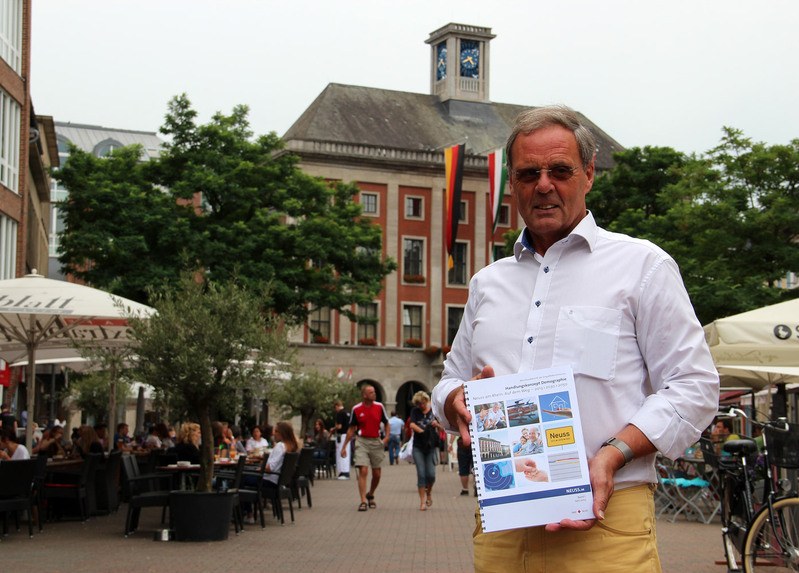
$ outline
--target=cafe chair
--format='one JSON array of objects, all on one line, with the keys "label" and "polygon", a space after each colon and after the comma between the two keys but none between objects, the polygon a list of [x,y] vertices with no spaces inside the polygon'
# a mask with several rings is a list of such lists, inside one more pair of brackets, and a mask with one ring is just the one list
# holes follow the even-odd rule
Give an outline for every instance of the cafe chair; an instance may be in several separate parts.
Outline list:
[{"label": "cafe chair", "polygon": [[163,473],[141,473],[139,467],[138,461],[135,456],[125,452],[122,457],[122,482],[123,500],[128,501],[133,493],[140,493],[146,491],[157,491],[171,488],[173,476]]},{"label": "cafe chair", "polygon": [[[135,532],[138,526],[141,509],[147,507],[162,507],[161,520],[162,525],[166,520],[166,510],[170,503],[170,493],[169,489],[159,490],[149,490],[152,479],[146,476],[132,476],[137,469],[136,461],[132,456],[126,455],[122,457],[123,474],[131,487],[125,524],[124,536],[126,537]],[[138,477],[143,477],[146,479],[135,479]]]},{"label": "cafe chair", "polygon": [[44,484],[46,480],[47,472],[47,466],[48,458],[46,454],[41,453],[36,456],[36,470],[34,475],[33,488],[33,493],[39,532],[43,531],[43,524],[45,512],[44,495]]},{"label": "cafe chair", "polygon": [[28,511],[28,522],[29,536],[33,538],[33,509],[35,505],[33,485],[37,462],[35,459],[0,462],[0,513],[3,517],[3,535],[8,535],[8,513],[13,511],[17,531],[19,531],[19,519],[18,512],[24,510]]},{"label": "cafe chair", "polygon": [[108,456],[106,460],[99,465],[97,472],[97,513],[107,514],[118,511],[119,505],[119,478],[121,463],[122,452],[119,450],[114,450]]},{"label": "cafe chair", "polygon": [[298,452],[287,452],[284,456],[283,464],[279,473],[267,472],[279,476],[278,481],[277,488],[265,488],[262,490],[264,497],[268,497],[272,506],[274,517],[278,518],[284,525],[284,512],[282,502],[283,498],[287,500],[289,506],[291,521],[294,522],[293,499],[293,494],[291,488],[300,453]]},{"label": "cafe chair", "polygon": [[240,487],[238,491],[239,504],[238,509],[240,517],[239,523],[243,526],[243,514],[240,507],[244,503],[252,504],[253,509],[260,520],[261,527],[265,528],[265,523],[263,507],[263,478],[268,458],[264,457],[261,462],[257,472],[244,471],[242,475],[254,476],[257,478],[255,488],[244,487]]},{"label": "cafe chair", "polygon": [[89,454],[84,460],[80,474],[69,474],[62,472],[55,472],[49,476],[44,485],[44,495],[48,505],[48,509],[52,514],[53,501],[58,500],[59,506],[58,517],[60,518],[63,513],[60,502],[68,500],[76,500],[79,509],[81,521],[86,521],[93,507],[91,507],[90,496],[94,487],[96,469],[104,454]]},{"label": "cafe chair", "polygon": [[240,455],[237,463],[234,472],[220,472],[217,476],[218,483],[223,480],[227,480],[228,485],[225,491],[234,495],[233,504],[233,518],[236,534],[243,530],[243,514],[241,510],[241,503],[239,494],[244,470],[246,463],[246,455]]},{"label": "cafe chair", "polygon": [[292,493],[298,504],[298,508],[301,508],[301,503],[302,495],[305,493],[309,509],[312,507],[312,502],[310,488],[313,483],[313,476],[315,471],[314,456],[315,449],[311,447],[305,447],[301,449],[296,468],[294,478],[291,485]]},{"label": "cafe chair", "polygon": [[336,464],[335,459],[336,445],[336,441],[333,439],[328,441],[327,446],[327,456],[323,459],[314,459],[316,473],[316,477],[322,478],[323,477],[328,478],[335,477],[335,470]]}]

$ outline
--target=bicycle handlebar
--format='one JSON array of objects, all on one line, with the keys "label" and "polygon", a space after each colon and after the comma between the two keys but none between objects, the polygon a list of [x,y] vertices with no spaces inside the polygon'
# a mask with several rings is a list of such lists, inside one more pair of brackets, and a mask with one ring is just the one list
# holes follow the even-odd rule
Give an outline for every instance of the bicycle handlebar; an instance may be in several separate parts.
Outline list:
[{"label": "bicycle handlebar", "polygon": [[783,417],[778,418],[775,420],[768,420],[761,422],[749,417],[746,412],[733,406],[730,406],[725,409],[719,408],[719,412],[726,414],[730,417],[740,417],[748,420],[753,424],[761,427],[765,427],[767,426],[779,432],[788,432],[790,429],[787,418]]}]

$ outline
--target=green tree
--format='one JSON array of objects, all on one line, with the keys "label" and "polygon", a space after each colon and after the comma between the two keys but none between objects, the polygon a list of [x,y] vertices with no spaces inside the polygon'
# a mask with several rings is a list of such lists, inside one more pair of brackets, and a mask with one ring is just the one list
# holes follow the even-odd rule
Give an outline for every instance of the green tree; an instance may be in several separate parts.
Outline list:
[{"label": "green tree", "polygon": [[198,280],[198,275],[183,274],[177,286],[151,293],[150,299],[157,313],[145,320],[131,317],[131,335],[137,346],[133,367],[138,379],[156,388],[168,401],[174,415],[198,421],[202,431],[200,491],[210,491],[213,465],[212,417],[219,409],[233,404],[244,389],[265,391],[274,375],[274,364],[289,359],[285,335],[279,327],[278,317],[266,311],[264,297],[234,282],[220,283]]},{"label": "green tree", "polygon": [[97,371],[75,374],[70,378],[69,394],[85,415],[93,417],[97,423],[104,422],[109,424],[109,433],[113,433],[112,423],[109,418],[109,404],[112,400],[111,388],[115,388],[116,392],[113,401],[117,403],[124,403],[130,392],[131,385],[129,380],[123,378],[119,379],[113,384],[111,383],[109,371]]},{"label": "green tree", "polygon": [[738,130],[725,127],[720,145],[703,155],[687,157],[669,148],[632,149],[615,155],[617,167],[598,178],[586,202],[607,229],[651,240],[668,251],[680,266],[684,281],[700,321],[706,324],[717,318],[757,308],[799,294],[776,287],[776,281],[799,268],[799,169],[799,139],[785,145],[769,146],[751,141]]},{"label": "green tree", "polygon": [[335,400],[340,399],[346,404],[354,404],[357,400],[359,393],[357,386],[351,382],[338,379],[335,375],[327,375],[314,370],[305,372],[297,371],[291,373],[290,377],[276,381],[270,393],[270,400],[285,407],[291,415],[301,415],[301,437],[307,435],[317,417],[324,417],[326,413],[332,409],[332,405]]},{"label": "green tree", "polygon": [[148,287],[177,281],[181,269],[180,258],[185,246],[191,243],[188,224],[189,208],[179,204],[167,193],[152,183],[152,165],[141,161],[141,146],[118,148],[105,158],[98,158],[72,145],[69,160],[54,176],[69,190],[69,199],[60,206],[66,229],[60,236],[59,260],[66,271],[91,284],[137,301],[146,301]]},{"label": "green tree", "polygon": [[[384,277],[396,267],[382,256],[382,230],[362,215],[360,206],[353,200],[359,190],[353,184],[332,183],[307,176],[298,169],[296,157],[284,151],[282,141],[273,133],[253,138],[247,118],[247,106],[236,106],[230,115],[216,113],[207,124],[198,124],[189,100],[184,94],[171,99],[162,131],[170,140],[160,158],[137,166],[134,151],[126,151],[124,169],[77,154],[57,176],[70,191],[60,259],[65,268],[98,286],[141,301],[144,286],[176,282],[182,256],[201,268],[211,280],[225,280],[234,274],[249,287],[271,284],[271,308],[294,323],[304,322],[311,307],[330,307],[354,319],[351,305],[373,301],[380,291]],[[132,260],[144,268],[134,274],[125,266]],[[119,230],[130,238],[124,242],[105,230]],[[112,154],[111,160],[121,162],[122,154]],[[93,227],[92,222],[102,222],[102,232]],[[123,170],[128,170],[135,176],[125,179]]]}]

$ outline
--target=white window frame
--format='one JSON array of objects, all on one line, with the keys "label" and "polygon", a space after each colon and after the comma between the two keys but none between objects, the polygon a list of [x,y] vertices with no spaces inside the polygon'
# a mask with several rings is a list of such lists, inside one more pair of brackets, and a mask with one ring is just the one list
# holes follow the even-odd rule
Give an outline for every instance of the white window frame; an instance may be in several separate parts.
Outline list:
[{"label": "white window frame", "polygon": [[21,75],[22,71],[22,41],[23,35],[22,31],[23,17],[23,0],[0,0],[0,56],[17,74]]},{"label": "white window frame", "polygon": [[[378,321],[373,324],[364,324],[358,323],[356,329],[356,342],[362,338],[370,338],[367,336],[362,336],[362,329],[366,330],[370,329],[374,329],[374,338],[377,344],[380,344],[379,328],[380,324],[381,308],[379,301],[372,301],[369,305],[374,305],[375,311],[375,317]],[[357,315],[361,316],[362,305],[357,305]]]},{"label": "white window frame", "polygon": [[[425,209],[424,198],[423,196],[413,195],[406,195],[404,199],[404,218],[411,220],[424,220]],[[413,215],[408,212],[409,203],[414,200],[418,200],[419,204],[419,215]]]},{"label": "white window frame", "polygon": [[449,334],[449,321],[450,311],[454,309],[459,309],[461,312],[461,319],[465,310],[465,306],[461,305],[447,304],[445,308],[445,323],[444,327],[445,335],[445,344],[451,345],[454,340],[454,335],[452,341],[447,341]]},{"label": "white window frame", "polygon": [[15,193],[19,193],[19,172],[21,107],[9,94],[0,89],[0,183]]},{"label": "white window frame", "polygon": [[[452,282],[450,279],[450,274],[455,269],[447,269],[447,286],[455,288],[461,287],[466,288],[468,285],[470,274],[470,259],[471,243],[468,241],[456,241],[456,245],[465,245],[465,270],[464,268],[465,275],[463,283],[457,282]],[[453,261],[454,263],[454,256]]]},{"label": "white window frame", "polygon": [[403,278],[407,275],[412,275],[416,276],[416,273],[409,273],[406,268],[405,249],[405,241],[410,240],[419,241],[421,244],[421,250],[420,271],[419,276],[425,277],[425,282],[417,283],[424,285],[426,281],[426,241],[425,237],[409,236],[402,236],[401,246],[402,268],[401,268],[403,280],[403,284],[418,284],[416,283],[406,282]]},{"label": "white window frame", "polygon": [[406,336],[406,326],[416,328],[410,324],[406,324],[405,313],[407,307],[415,307],[420,309],[420,322],[418,326],[419,332],[419,339],[424,347],[424,330],[425,324],[426,306],[424,303],[412,302],[403,302],[401,306],[401,314],[402,318],[401,323],[402,332],[401,341],[401,346],[405,348],[405,340],[412,338],[417,338],[412,336]]},{"label": "white window frame", "polygon": [[11,279],[16,277],[17,248],[18,223],[4,215],[0,215],[0,280]]},{"label": "white window frame", "polygon": [[500,207],[499,219],[497,225],[499,227],[510,227],[511,216],[510,215],[510,205],[502,204]]},{"label": "white window frame", "polygon": [[468,221],[468,201],[464,200],[460,200],[460,209],[458,223],[461,224],[466,224]]},{"label": "white window frame", "polygon": [[[380,211],[380,198],[379,194],[374,192],[362,191],[361,195],[362,215],[368,216],[375,217],[379,215]],[[375,207],[374,211],[367,211],[365,208],[365,201],[364,199],[368,196],[374,198],[374,203]]]}]

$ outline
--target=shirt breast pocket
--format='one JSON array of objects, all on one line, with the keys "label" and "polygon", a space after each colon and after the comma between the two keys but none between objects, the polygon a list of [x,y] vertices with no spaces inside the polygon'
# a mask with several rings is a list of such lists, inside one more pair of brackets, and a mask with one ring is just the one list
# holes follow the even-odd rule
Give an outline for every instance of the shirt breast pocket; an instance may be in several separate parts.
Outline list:
[{"label": "shirt breast pocket", "polygon": [[571,365],[575,373],[603,380],[611,381],[614,377],[622,314],[620,310],[599,307],[579,306],[565,306],[560,308],[556,329],[553,359],[553,365]]}]

